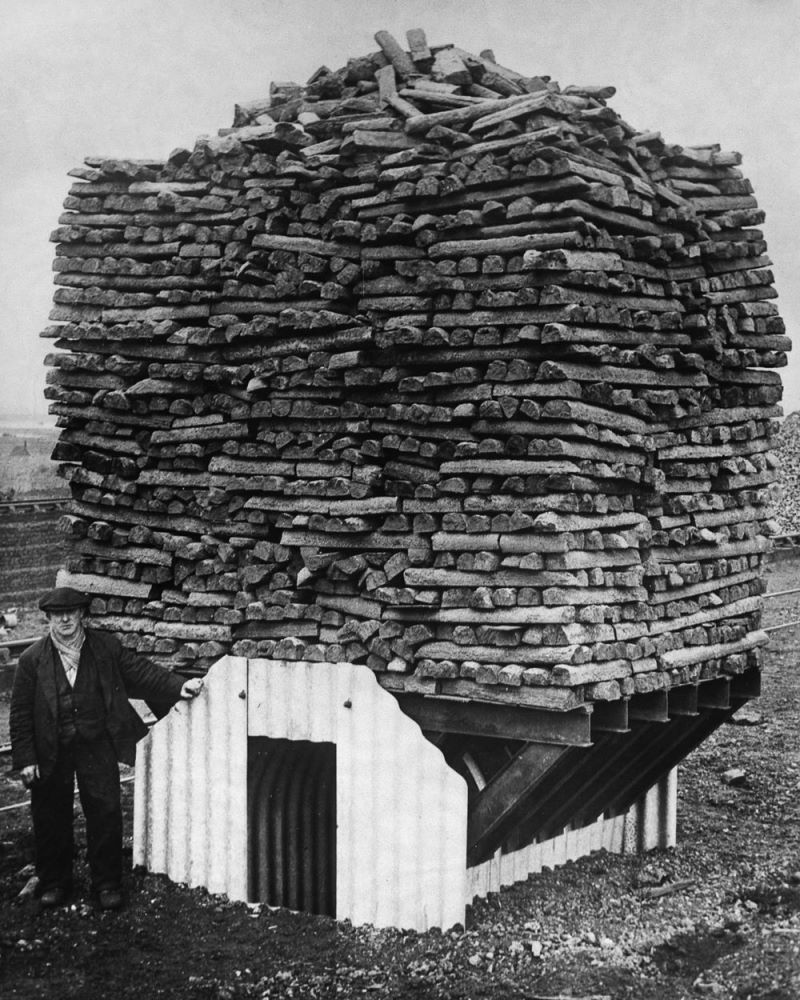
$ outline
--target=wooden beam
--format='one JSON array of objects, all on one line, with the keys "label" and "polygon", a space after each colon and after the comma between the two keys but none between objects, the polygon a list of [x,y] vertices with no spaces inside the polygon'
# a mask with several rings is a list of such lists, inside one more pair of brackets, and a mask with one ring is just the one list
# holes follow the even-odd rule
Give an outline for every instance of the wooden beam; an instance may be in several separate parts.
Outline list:
[{"label": "wooden beam", "polygon": [[400,708],[425,731],[432,731],[569,746],[590,746],[591,711],[589,707],[567,712],[552,712],[509,705],[496,705],[456,698],[433,697],[415,694],[397,695]]},{"label": "wooden beam", "polygon": [[492,853],[515,823],[515,816],[534,795],[537,786],[558,763],[569,748],[551,744],[529,743],[499,772],[479,794],[470,809],[468,820],[467,854],[468,864],[476,864]]}]

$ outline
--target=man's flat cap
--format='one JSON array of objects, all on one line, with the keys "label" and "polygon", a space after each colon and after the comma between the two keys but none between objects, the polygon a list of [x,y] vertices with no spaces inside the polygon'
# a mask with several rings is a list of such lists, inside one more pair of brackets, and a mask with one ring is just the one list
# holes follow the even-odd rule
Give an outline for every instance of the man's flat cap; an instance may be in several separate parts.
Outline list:
[{"label": "man's flat cap", "polygon": [[59,587],[48,592],[39,600],[39,608],[46,612],[68,610],[85,607],[91,603],[91,599],[87,594],[70,587]]}]

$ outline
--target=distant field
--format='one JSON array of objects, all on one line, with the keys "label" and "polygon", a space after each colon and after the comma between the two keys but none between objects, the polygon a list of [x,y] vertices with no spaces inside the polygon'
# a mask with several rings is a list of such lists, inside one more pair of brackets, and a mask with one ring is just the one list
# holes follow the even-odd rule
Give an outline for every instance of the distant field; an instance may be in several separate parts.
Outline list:
[{"label": "distant field", "polygon": [[4,426],[0,423],[0,500],[19,499],[68,495],[67,485],[56,475],[57,464],[49,460],[59,432],[58,428]]},{"label": "distant field", "polygon": [[[67,539],[58,530],[59,510],[23,510],[5,507],[0,514],[0,609],[14,607],[20,610],[34,605],[38,595],[54,583],[57,570],[64,564],[67,551]],[[68,487],[56,474],[57,463],[52,462],[50,457],[59,433],[58,428],[42,427],[9,426],[8,422],[0,422],[0,502],[11,500],[33,500],[70,495]]]}]

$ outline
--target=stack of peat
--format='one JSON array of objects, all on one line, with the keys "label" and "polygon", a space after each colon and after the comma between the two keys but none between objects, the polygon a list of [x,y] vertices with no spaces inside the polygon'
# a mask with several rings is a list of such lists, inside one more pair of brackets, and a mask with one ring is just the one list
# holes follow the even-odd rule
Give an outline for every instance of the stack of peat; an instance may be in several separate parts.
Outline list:
[{"label": "stack of peat", "polygon": [[55,454],[74,497],[63,527],[74,539],[66,579],[92,592],[94,625],[118,632],[131,647],[183,671],[201,671],[222,654],[367,664],[388,689],[560,710],[743,671],[759,663],[762,558],[767,550],[781,387],[777,372],[790,345],[776,307],[760,212],[734,152],[667,144],[657,132],[637,132],[607,105],[613,87],[567,87],[504,69],[488,51],[476,57],[452,46],[429,48],[422,31],[410,31],[408,52],[384,31],[375,35],[381,51],[314,74],[305,86],[273,83],[269,99],[236,108],[234,126],[160,162],[90,159],[78,170],[54,239],[58,244],[48,394],[62,430]]}]

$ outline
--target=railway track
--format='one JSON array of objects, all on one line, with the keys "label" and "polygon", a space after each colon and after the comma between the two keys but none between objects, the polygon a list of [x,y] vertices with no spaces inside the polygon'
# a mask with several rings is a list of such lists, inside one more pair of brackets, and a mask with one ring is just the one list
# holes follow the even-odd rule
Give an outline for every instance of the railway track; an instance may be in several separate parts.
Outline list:
[{"label": "railway track", "polygon": [[773,535],[772,540],[776,551],[785,551],[795,549],[800,549],[800,531],[798,532],[790,532]]},{"label": "railway track", "polygon": [[0,514],[29,513],[42,513],[51,511],[66,510],[70,498],[65,496],[51,497],[15,500],[0,500]]}]

